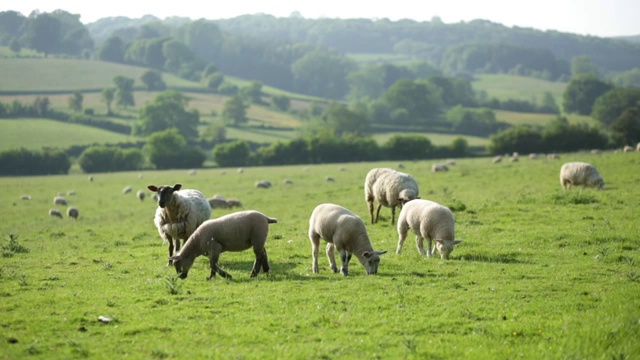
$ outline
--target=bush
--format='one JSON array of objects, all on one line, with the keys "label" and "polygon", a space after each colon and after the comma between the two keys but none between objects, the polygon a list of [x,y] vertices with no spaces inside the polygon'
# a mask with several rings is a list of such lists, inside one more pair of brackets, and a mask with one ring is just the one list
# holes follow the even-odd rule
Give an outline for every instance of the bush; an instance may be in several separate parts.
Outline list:
[{"label": "bush", "polygon": [[131,170],[136,170],[142,168],[144,161],[144,157],[141,151],[137,149],[121,149],[117,147],[99,146],[90,147],[84,150],[79,157],[78,162],[82,170],[87,173],[96,172],[124,171]]},{"label": "bush", "polygon": [[5,151],[0,153],[0,174],[6,176],[29,175],[40,175],[63,174],[67,174],[71,166],[70,160],[67,154],[63,151],[59,149],[44,149],[40,151],[30,150],[23,148]]}]

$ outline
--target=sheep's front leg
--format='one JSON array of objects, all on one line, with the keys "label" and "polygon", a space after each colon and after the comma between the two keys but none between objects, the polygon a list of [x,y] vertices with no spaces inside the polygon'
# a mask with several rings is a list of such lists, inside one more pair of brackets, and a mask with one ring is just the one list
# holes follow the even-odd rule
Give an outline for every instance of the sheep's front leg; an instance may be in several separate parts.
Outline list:
[{"label": "sheep's front leg", "polygon": [[397,207],[393,206],[391,208],[392,215],[391,224],[394,225],[395,213],[396,208]]},{"label": "sheep's front leg", "polygon": [[349,253],[345,250],[340,248],[339,252],[342,264],[341,273],[344,277],[348,275],[348,265],[351,258],[351,253]]},{"label": "sheep's front leg", "polygon": [[[421,255],[425,256],[430,257],[429,252],[424,250],[424,238],[418,235],[417,237],[416,235],[416,245],[418,250]],[[430,240],[428,240],[428,244],[430,248]]]},{"label": "sheep's front leg", "polygon": [[335,245],[332,243],[327,243],[326,250],[326,254],[329,261],[330,267],[333,272],[336,273],[338,272],[337,266],[335,258]]},{"label": "sheep's front leg", "polygon": [[433,244],[434,246],[432,247],[432,240],[429,236],[429,238],[427,238],[427,247],[428,245],[426,256],[429,257],[433,257],[435,250],[435,244]]},{"label": "sheep's front leg", "polygon": [[311,242],[312,248],[312,272],[315,273],[319,273],[318,261],[319,247],[320,238],[319,234],[313,233],[312,232],[309,236]]},{"label": "sheep's front leg", "polygon": [[376,211],[375,222],[376,224],[379,219],[379,215],[382,205],[381,203],[378,203]]}]

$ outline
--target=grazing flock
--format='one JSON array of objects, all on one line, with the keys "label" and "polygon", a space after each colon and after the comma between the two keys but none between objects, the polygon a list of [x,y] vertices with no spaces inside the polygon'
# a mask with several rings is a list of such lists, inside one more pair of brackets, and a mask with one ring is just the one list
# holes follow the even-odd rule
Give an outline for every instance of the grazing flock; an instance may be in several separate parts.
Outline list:
[{"label": "grazing flock", "polygon": [[[270,268],[265,247],[270,225],[277,223],[277,219],[254,210],[239,211],[211,220],[212,209],[243,207],[238,199],[226,199],[219,194],[208,199],[197,189],[183,189],[181,184],[147,186],[158,206],[153,221],[161,238],[168,243],[168,266],[173,265],[180,278],[185,279],[197,256],[205,256],[209,258],[211,272],[209,280],[218,274],[224,278],[232,277],[218,265],[220,254],[228,251],[235,252],[253,249],[255,259],[250,277],[256,277],[261,270],[268,274]],[[364,194],[369,212],[371,224],[377,224],[382,206],[391,209],[391,225],[395,223],[396,208],[400,209],[396,227],[398,238],[396,254],[400,254],[404,242],[410,230],[416,237],[416,243],[419,253],[427,257],[433,257],[437,251],[442,259],[448,259],[455,247],[463,241],[456,238],[454,215],[450,209],[433,201],[420,198],[418,184],[412,175],[389,168],[374,168],[367,173],[364,182]],[[308,236],[311,243],[312,272],[319,273],[318,257],[321,238],[326,244],[326,253],[330,268],[335,273],[339,272],[335,257],[336,250],[341,261],[340,274],[348,276],[348,264],[354,254],[369,275],[377,274],[381,258],[387,251],[374,249],[364,221],[350,210],[337,204],[323,203],[314,208],[309,219]],[[593,165],[583,162],[569,162],[562,165],[560,171],[560,183],[563,191],[575,186],[604,188],[604,179]],[[455,165],[455,160],[450,160],[446,164],[434,164],[432,172],[448,171],[447,165]],[[70,205],[67,209],[67,218],[78,219],[80,209]],[[67,199],[59,194],[53,200],[54,205],[67,206]],[[267,179],[254,183],[257,188],[268,189],[272,185]],[[51,217],[63,218],[63,213],[55,208],[48,210]],[[137,191],[136,196],[140,201],[145,201],[145,191]],[[514,152],[509,161],[517,161],[518,154]],[[128,186],[123,189],[124,194],[132,192],[132,188]],[[494,157],[492,163],[499,163],[503,157]],[[22,195],[21,200],[31,200],[30,195]],[[291,185],[292,180],[285,180],[284,184]],[[335,181],[327,176],[326,181]],[[530,155],[530,159],[538,158]]]}]

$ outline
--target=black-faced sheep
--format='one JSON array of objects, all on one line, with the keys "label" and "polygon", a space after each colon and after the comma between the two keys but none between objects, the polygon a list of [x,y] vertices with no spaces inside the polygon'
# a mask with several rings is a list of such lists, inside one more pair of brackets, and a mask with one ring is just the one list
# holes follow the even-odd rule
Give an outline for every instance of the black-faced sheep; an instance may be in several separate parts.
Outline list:
[{"label": "black-faced sheep", "polygon": [[130,186],[125,186],[127,187],[123,188],[122,192],[123,194],[127,194],[131,192],[132,192],[132,187]]},{"label": "black-faced sheep", "polygon": [[265,274],[269,272],[268,256],[265,247],[269,228],[268,224],[277,223],[277,219],[271,218],[257,211],[249,210],[230,214],[203,222],[189,238],[180,252],[169,258],[173,263],[180,278],[185,279],[196,257],[203,255],[208,255],[210,261],[211,273],[209,279],[214,278],[216,273],[225,278],[231,278],[230,274],[218,267],[218,262],[220,254],[227,251],[238,252],[253,248],[255,259],[251,273],[251,277],[257,276],[261,268]]},{"label": "black-faced sheep", "polygon": [[227,201],[223,198],[222,198],[213,197],[208,199],[209,204],[212,209],[221,208],[225,209],[230,208],[230,206]]},{"label": "black-faced sheep", "polygon": [[598,170],[593,165],[583,162],[570,162],[562,165],[560,172],[560,182],[563,189],[565,190],[573,186],[581,185],[587,187],[595,187],[602,190],[604,186],[604,181]]},{"label": "black-faced sheep", "polygon": [[[364,185],[365,200],[368,204],[372,224],[376,223],[379,217],[379,213],[382,206],[391,208],[392,215],[391,224],[394,224],[395,216],[395,210],[397,206],[401,207],[404,203],[413,199],[419,198],[419,191],[417,182],[411,175],[388,168],[374,168],[367,173]],[[375,218],[374,217],[374,201],[378,201]]]},{"label": "black-faced sheep", "polygon": [[56,196],[55,198],[54,196],[53,203],[55,205],[61,205],[66,206],[67,204],[67,199],[61,196]]},{"label": "black-faced sheep", "polygon": [[57,209],[50,209],[49,212],[49,216],[54,217],[63,218],[63,216],[61,212]]},{"label": "black-faced sheep", "polygon": [[258,188],[262,188],[266,189],[270,188],[272,184],[271,183],[269,180],[260,180],[255,183],[255,187]]},{"label": "black-faced sheep", "polygon": [[136,196],[140,201],[144,201],[145,197],[146,199],[146,194],[143,190],[139,190],[138,192],[137,190]]},{"label": "black-faced sheep", "polygon": [[387,251],[374,251],[364,224],[361,218],[342,206],[327,203],[319,205],[313,210],[309,222],[309,230],[308,234],[312,245],[312,272],[319,273],[318,258],[320,239],[327,241],[326,253],[333,273],[338,271],[335,259],[335,250],[338,250],[342,264],[341,275],[348,276],[348,264],[354,253],[369,275],[377,274],[381,255]]},{"label": "black-faced sheep", "polygon": [[[405,204],[401,211],[398,219],[397,230],[399,237],[396,254],[400,254],[404,242],[410,229],[416,236],[416,244],[419,252],[428,257],[432,257],[436,249],[437,249],[443,259],[448,259],[450,254],[454,250],[454,246],[462,242],[462,240],[455,240],[455,225],[453,213],[446,207],[432,201],[420,199],[416,199]],[[427,251],[424,250],[424,240],[427,239]],[[432,247],[432,241],[435,241],[435,248]]]},{"label": "black-faced sheep", "polygon": [[79,209],[76,207],[68,207],[67,210],[67,216],[71,219],[77,219],[79,215]]},{"label": "black-faced sheep", "polygon": [[211,208],[208,202],[202,193],[198,190],[188,189],[181,190],[182,184],[176,184],[173,186],[161,186],[149,185],[148,189],[154,192],[158,195],[158,207],[155,214],[154,222],[162,239],[169,243],[169,257],[174,256],[174,247],[176,252],[180,249],[180,239],[187,240],[200,224],[211,218]]},{"label": "black-faced sheep", "polygon": [[232,199],[227,199],[227,204],[232,208],[237,207],[241,207],[243,206],[240,200],[235,198],[230,198]]}]

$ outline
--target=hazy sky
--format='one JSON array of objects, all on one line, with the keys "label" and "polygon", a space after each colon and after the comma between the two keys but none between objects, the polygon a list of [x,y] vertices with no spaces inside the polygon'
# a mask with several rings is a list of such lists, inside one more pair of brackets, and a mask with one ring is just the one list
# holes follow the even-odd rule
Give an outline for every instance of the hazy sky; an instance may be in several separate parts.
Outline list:
[{"label": "hazy sky", "polygon": [[502,0],[450,0],[432,1],[410,0],[359,0],[307,0],[295,1],[273,0],[189,0],[167,1],[131,0],[127,1],[115,0],[4,0],[0,6],[0,10],[15,10],[27,15],[36,9],[45,12],[61,9],[80,15],[83,23],[92,22],[102,17],[123,16],[134,18],[149,14],[162,18],[173,16],[213,19],[229,18],[245,14],[267,13],[284,18],[296,10],[306,18],[386,18],[393,20],[407,18],[419,21],[430,20],[436,15],[446,23],[483,19],[510,26],[528,27],[543,30],[555,30],[586,35],[603,36],[640,35],[640,0],[538,0],[534,1]]}]

